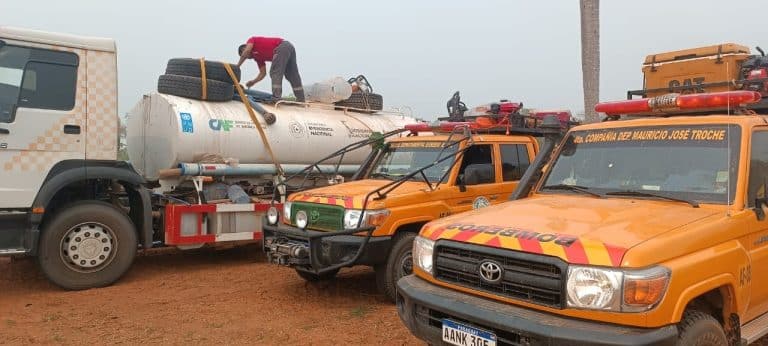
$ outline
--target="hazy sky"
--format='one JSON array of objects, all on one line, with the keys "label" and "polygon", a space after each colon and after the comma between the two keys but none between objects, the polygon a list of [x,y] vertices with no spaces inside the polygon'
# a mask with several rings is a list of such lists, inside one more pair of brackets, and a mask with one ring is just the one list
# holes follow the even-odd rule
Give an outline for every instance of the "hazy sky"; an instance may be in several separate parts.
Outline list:
[{"label": "hazy sky", "polygon": [[[468,105],[491,102],[503,98],[522,101],[528,107],[582,109],[578,0],[518,1],[383,0],[379,1],[281,1],[81,0],[0,0],[0,24],[87,35],[110,37],[117,40],[119,72],[119,112],[126,113],[142,95],[155,89],[158,75],[162,74],[167,60],[174,57],[202,57],[236,61],[236,47],[252,35],[276,35],[290,40],[296,47],[300,72],[305,84],[335,76],[366,75],[376,91],[384,95],[385,107],[410,106],[419,117],[430,119],[445,113],[445,102],[458,89]],[[768,46],[768,28],[765,24],[768,0],[723,1],[719,0],[647,0],[643,1],[603,0],[601,4],[601,100],[622,99],[628,90],[642,87],[641,62],[646,54],[725,42]],[[250,60],[244,67],[245,76],[252,79],[259,69]],[[269,90],[268,78],[255,87]]]}]

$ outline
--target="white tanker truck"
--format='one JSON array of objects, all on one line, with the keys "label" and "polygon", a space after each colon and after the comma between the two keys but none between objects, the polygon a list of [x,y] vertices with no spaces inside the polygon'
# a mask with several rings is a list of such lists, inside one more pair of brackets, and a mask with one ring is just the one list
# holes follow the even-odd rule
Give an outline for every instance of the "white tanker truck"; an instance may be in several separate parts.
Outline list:
[{"label": "white tanker truck", "polygon": [[[334,150],[365,139],[375,133],[386,133],[416,121],[412,117],[386,112],[366,113],[332,105],[283,102],[255,106],[276,116],[270,125],[258,116],[255,124],[244,103],[232,100],[232,87],[211,69],[206,79],[208,91],[221,102],[210,102],[153,92],[143,97],[128,115],[127,135],[130,163],[117,161],[118,137],[116,50],[114,40],[0,27],[0,193],[0,256],[36,256],[47,279],[66,289],[84,289],[109,285],[119,279],[129,268],[137,252],[160,246],[195,247],[218,242],[253,241],[261,238],[261,218],[270,202],[259,198],[270,196],[280,167],[286,176],[298,172]],[[349,152],[335,165],[316,165],[320,171],[352,174],[367,155],[366,148]],[[203,78],[183,75],[175,80],[186,80],[199,90]],[[327,185],[327,176],[319,174],[313,182]]]}]

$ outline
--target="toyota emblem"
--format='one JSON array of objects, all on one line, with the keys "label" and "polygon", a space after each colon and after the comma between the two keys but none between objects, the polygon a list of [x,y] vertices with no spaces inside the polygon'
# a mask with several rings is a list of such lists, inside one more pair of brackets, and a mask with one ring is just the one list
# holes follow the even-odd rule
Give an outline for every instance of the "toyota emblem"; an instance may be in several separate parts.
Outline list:
[{"label": "toyota emblem", "polygon": [[480,263],[479,268],[479,273],[481,278],[486,282],[492,284],[497,284],[502,280],[503,276],[503,270],[502,266],[498,263],[494,261],[487,260]]}]

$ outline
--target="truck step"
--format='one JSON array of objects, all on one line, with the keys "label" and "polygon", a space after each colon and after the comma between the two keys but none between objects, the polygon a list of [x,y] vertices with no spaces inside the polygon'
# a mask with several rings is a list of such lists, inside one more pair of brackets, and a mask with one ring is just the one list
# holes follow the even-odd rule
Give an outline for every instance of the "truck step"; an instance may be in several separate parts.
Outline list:
[{"label": "truck step", "polygon": [[742,326],[741,333],[742,339],[745,339],[748,344],[750,344],[756,341],[767,334],[768,334],[768,312],[751,321]]}]

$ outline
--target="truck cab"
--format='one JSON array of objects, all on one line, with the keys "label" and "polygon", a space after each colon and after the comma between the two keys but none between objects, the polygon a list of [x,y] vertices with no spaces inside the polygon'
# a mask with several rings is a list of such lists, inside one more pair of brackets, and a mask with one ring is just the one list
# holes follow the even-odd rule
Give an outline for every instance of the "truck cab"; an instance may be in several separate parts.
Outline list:
[{"label": "truck cab", "polygon": [[108,285],[116,280],[128,269],[140,244],[146,247],[151,245],[151,210],[149,192],[143,186],[143,179],[125,162],[117,161],[118,133],[116,66],[115,42],[110,39],[86,37],[6,27],[0,27],[0,194],[0,255],[37,255],[42,271],[51,281],[65,288],[76,289]]},{"label": "truck cab", "polygon": [[517,190],[531,185],[531,191],[514,200],[471,213],[457,214],[426,224],[414,242],[414,274],[399,280],[397,303],[400,317],[415,335],[431,343],[503,345],[520,344],[637,344],[720,345],[754,341],[767,332],[768,292],[760,274],[768,268],[768,254],[765,184],[768,179],[768,119],[749,110],[747,105],[760,101],[760,95],[752,90],[703,94],[672,95],[598,104],[596,111],[608,114],[608,121],[571,128],[549,159],[533,163]]},{"label": "truck cab", "polygon": [[302,278],[312,281],[334,278],[340,268],[367,264],[375,269],[379,289],[394,301],[396,280],[412,272],[411,244],[420,228],[426,223],[446,216],[483,208],[507,200],[539,150],[536,129],[525,133],[504,127],[473,128],[478,122],[446,123],[436,127],[425,124],[405,127],[412,135],[394,139],[382,145],[380,152],[373,154],[369,164],[361,168],[358,179],[331,186],[292,193],[281,211],[274,211],[272,219],[264,222],[265,250],[272,262],[293,267]]}]

